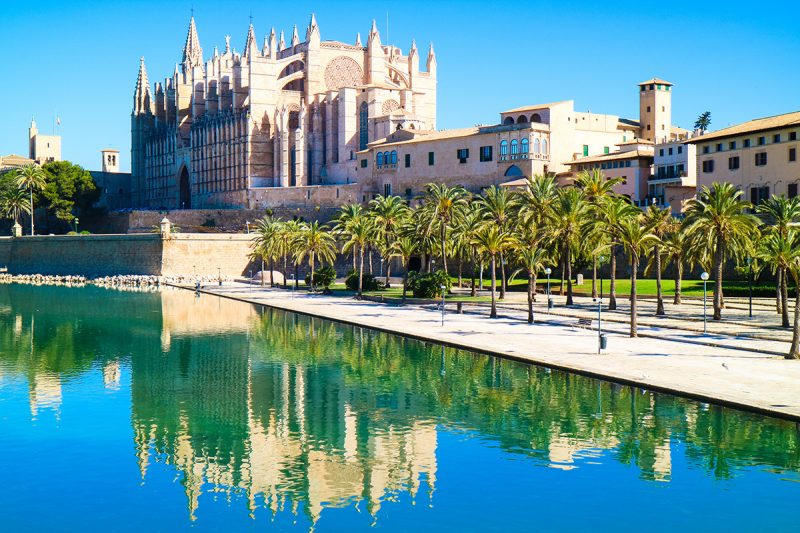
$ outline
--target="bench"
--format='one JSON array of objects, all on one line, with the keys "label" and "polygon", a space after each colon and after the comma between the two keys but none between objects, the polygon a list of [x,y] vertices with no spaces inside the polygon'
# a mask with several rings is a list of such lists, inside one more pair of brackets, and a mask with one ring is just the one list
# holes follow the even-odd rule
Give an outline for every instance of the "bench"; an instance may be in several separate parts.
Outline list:
[{"label": "bench", "polygon": [[576,325],[576,327],[586,329],[592,329],[593,319],[589,318],[578,318]]}]

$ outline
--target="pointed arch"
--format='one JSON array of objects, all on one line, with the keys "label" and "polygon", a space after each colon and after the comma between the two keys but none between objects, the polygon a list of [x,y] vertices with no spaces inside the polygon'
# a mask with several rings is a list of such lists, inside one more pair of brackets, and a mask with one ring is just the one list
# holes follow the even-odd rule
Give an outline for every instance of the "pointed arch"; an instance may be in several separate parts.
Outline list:
[{"label": "pointed arch", "polygon": [[507,177],[522,177],[523,173],[521,169],[516,165],[512,165],[505,171],[504,176]]}]

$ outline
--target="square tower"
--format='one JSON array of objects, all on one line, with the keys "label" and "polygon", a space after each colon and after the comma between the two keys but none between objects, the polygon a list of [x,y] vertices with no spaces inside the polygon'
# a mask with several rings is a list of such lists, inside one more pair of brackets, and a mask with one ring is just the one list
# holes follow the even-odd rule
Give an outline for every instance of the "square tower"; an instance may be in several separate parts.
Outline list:
[{"label": "square tower", "polygon": [[107,149],[101,150],[102,158],[102,172],[109,173],[119,173],[119,151],[114,149]]},{"label": "square tower", "polygon": [[671,137],[671,97],[673,84],[661,79],[653,78],[639,84],[640,92],[640,137],[658,143],[668,141]]}]

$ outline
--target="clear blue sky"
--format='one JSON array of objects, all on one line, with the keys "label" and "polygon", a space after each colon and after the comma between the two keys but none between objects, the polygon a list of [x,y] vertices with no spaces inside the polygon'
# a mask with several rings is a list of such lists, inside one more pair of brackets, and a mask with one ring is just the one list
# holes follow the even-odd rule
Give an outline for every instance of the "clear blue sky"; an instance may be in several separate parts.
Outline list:
[{"label": "clear blue sky", "polygon": [[180,58],[192,5],[206,57],[231,34],[233,47],[242,50],[251,11],[259,43],[272,26],[289,34],[296,23],[302,39],[311,11],[316,13],[323,39],[354,41],[359,30],[364,40],[374,17],[386,43],[386,15],[389,11],[390,40],[406,52],[413,36],[424,54],[428,41],[434,41],[439,71],[438,118],[440,129],[495,122],[500,110],[527,104],[574,98],[577,110],[636,117],[639,109],[635,84],[656,75],[674,83],[673,123],[688,128],[701,111],[711,110],[713,130],[755,117],[800,110],[800,34],[797,30],[800,2],[622,2],[461,2],[416,1],[392,2],[275,2],[230,0],[204,1],[59,1],[16,2],[0,0],[0,48],[3,52],[0,92],[0,153],[27,154],[27,129],[32,115],[44,133],[51,132],[55,113],[62,118],[63,156],[92,170],[99,166],[99,149],[113,147],[122,150],[123,168],[129,169],[130,113],[139,57],[145,55],[151,83],[169,75]]}]

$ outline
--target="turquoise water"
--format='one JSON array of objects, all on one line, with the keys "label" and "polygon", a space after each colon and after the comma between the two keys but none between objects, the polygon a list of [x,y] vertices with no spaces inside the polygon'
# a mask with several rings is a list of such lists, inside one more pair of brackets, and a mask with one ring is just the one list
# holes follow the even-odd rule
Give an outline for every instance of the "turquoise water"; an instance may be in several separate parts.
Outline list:
[{"label": "turquoise water", "polygon": [[105,289],[0,285],[0,531],[112,530],[117,531],[233,530],[346,531],[371,528],[388,531],[587,531],[591,530],[706,531],[796,530],[800,476],[800,427],[792,423],[346,326],[183,291],[123,292]]}]

